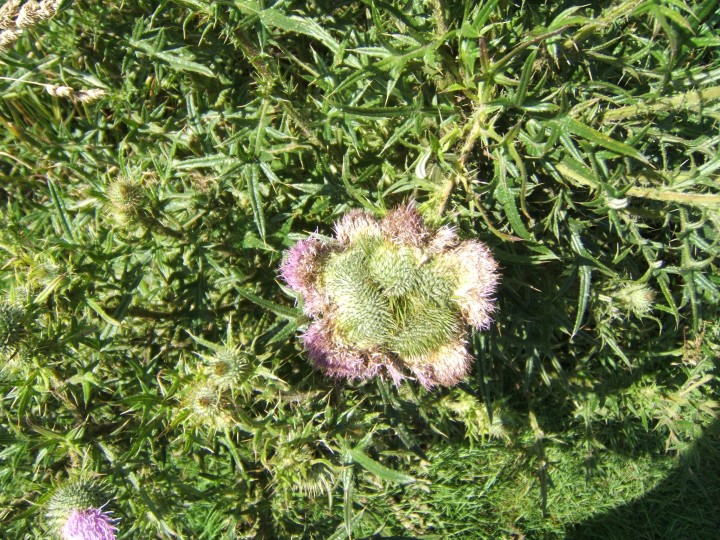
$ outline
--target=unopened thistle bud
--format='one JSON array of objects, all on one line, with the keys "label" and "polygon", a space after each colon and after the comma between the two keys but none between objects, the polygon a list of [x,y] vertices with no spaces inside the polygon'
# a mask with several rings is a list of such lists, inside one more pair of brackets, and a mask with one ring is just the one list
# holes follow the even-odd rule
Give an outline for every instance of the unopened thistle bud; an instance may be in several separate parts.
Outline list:
[{"label": "unopened thistle bud", "polygon": [[144,187],[139,181],[122,176],[115,179],[108,185],[107,192],[107,196],[111,206],[111,210],[118,223],[122,224],[126,224],[142,216],[148,203],[148,197]]},{"label": "unopened thistle bud", "polygon": [[316,450],[309,444],[298,443],[291,441],[280,441],[272,460],[270,460],[267,466],[273,477],[274,489],[280,488],[292,492],[299,492],[308,497],[313,498],[325,494],[331,493],[335,482],[336,473],[329,462]]},{"label": "unopened thistle bud", "polygon": [[198,381],[190,387],[181,399],[178,421],[191,428],[209,429],[211,432],[222,431],[231,427],[234,423],[232,416],[226,409],[222,389],[207,381]]},{"label": "unopened thistle bud", "polygon": [[614,290],[612,296],[626,312],[631,312],[638,317],[642,317],[648,314],[652,309],[655,296],[651,288],[644,284],[632,282],[623,282]]},{"label": "unopened thistle bud", "polygon": [[117,529],[109,513],[103,509],[106,504],[103,488],[93,481],[84,479],[70,482],[56,489],[47,504],[46,516],[50,527],[55,536],[63,540],[115,540]]},{"label": "unopened thistle bud", "polygon": [[414,205],[410,204],[392,210],[381,221],[364,211],[351,211],[335,224],[336,239],[329,240],[313,237],[300,241],[288,251],[280,269],[283,279],[302,299],[305,312],[314,319],[301,339],[314,365],[330,376],[363,379],[377,375],[387,375],[397,383],[410,374],[425,387],[456,385],[465,375],[472,360],[465,347],[466,325],[482,330],[489,328],[494,307],[494,294],[498,281],[497,264],[486,246],[477,240],[459,241],[452,228],[429,229],[424,223]]},{"label": "unopened thistle bud", "polygon": [[249,374],[251,370],[251,364],[248,359],[247,355],[243,353],[240,347],[222,347],[217,349],[214,355],[210,356],[202,355],[209,368],[209,372],[210,382],[220,388],[229,388],[243,381]]}]

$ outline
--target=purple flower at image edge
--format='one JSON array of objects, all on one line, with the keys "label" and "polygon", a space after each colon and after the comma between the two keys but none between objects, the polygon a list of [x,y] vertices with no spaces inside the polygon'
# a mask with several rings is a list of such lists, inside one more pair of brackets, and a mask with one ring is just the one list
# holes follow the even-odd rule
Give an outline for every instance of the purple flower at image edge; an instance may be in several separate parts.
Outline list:
[{"label": "purple flower at image edge", "polygon": [[91,509],[81,510],[76,509],[71,511],[66,522],[61,531],[63,540],[115,540],[117,528],[113,525],[112,520],[108,513],[102,511],[102,509],[90,508]]}]

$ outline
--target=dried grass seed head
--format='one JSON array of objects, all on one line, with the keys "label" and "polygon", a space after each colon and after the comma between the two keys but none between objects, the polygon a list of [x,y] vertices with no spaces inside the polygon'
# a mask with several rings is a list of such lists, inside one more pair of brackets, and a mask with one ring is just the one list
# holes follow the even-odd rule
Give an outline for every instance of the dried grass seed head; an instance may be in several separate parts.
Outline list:
[{"label": "dried grass seed head", "polygon": [[12,29],[16,28],[16,23],[15,21],[20,11],[21,5],[21,0],[7,0],[0,8],[0,30]]},{"label": "dried grass seed head", "polygon": [[17,27],[23,29],[27,29],[33,27],[39,22],[47,19],[46,13],[41,4],[35,0],[28,0],[21,6],[15,22]]}]

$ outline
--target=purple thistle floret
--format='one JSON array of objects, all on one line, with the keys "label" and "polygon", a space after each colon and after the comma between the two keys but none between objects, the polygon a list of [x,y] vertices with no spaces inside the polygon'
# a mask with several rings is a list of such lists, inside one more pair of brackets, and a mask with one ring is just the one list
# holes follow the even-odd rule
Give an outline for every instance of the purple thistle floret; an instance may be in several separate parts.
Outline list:
[{"label": "purple thistle floret", "polygon": [[301,294],[304,300],[304,310],[309,316],[320,312],[325,304],[324,299],[318,289],[317,284],[318,275],[317,270],[320,261],[327,251],[327,246],[317,238],[312,237],[297,242],[288,252],[286,258],[280,268],[281,276],[290,287]]},{"label": "purple thistle floret", "polygon": [[334,344],[330,333],[321,320],[310,325],[302,337],[303,343],[313,364],[328,375],[337,378],[365,378],[369,376],[365,367],[365,361],[362,356],[349,349]]},{"label": "purple thistle floret", "polygon": [[112,524],[112,520],[109,515],[101,509],[90,508],[85,510],[76,509],[71,511],[65,524],[62,528],[61,532],[63,540],[115,540],[117,528]]}]

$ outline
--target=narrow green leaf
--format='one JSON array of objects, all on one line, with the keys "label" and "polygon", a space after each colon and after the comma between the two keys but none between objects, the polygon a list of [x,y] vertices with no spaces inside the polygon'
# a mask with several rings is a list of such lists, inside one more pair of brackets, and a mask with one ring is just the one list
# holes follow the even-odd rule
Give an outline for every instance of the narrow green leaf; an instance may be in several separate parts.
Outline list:
[{"label": "narrow green leaf", "polygon": [[491,0],[485,3],[480,9],[473,17],[473,24],[475,28],[482,29],[498,3],[499,0]]},{"label": "narrow green leaf", "polygon": [[241,162],[235,157],[219,154],[217,155],[207,156],[200,158],[194,158],[183,160],[177,160],[173,162],[173,168],[177,170],[184,170],[201,168],[206,167],[220,170],[225,167],[238,165]]},{"label": "narrow green leaf", "polygon": [[327,540],[343,540],[347,538],[351,538],[352,532],[355,528],[361,521],[363,517],[364,511],[360,511],[360,512],[353,516],[352,519],[340,525],[336,530]]},{"label": "narrow green leaf", "polygon": [[340,44],[319,24],[315,21],[310,19],[305,19],[295,16],[289,16],[285,15],[278,10],[273,8],[264,10],[259,13],[260,19],[264,25],[279,29],[284,31],[306,35],[318,40],[322,43],[335,54],[339,52],[341,48]]},{"label": "narrow green leaf", "polygon": [[373,459],[363,452],[357,449],[348,449],[348,452],[353,461],[361,466],[369,472],[388,482],[405,484],[408,483],[414,483],[417,479],[403,473],[396,471],[385,466]]},{"label": "narrow green leaf", "polygon": [[564,178],[572,184],[581,187],[593,189],[598,189],[600,186],[598,181],[594,176],[591,170],[582,163],[570,158],[565,158],[562,162],[554,164],[554,168]]},{"label": "narrow green leaf", "polygon": [[237,293],[244,298],[252,302],[265,309],[267,309],[280,316],[293,320],[302,316],[301,310],[292,308],[285,307],[262,298],[246,290],[240,288],[236,288]]},{"label": "narrow green leaf", "polygon": [[342,472],[343,488],[343,515],[344,519],[343,526],[339,528],[346,533],[346,536],[350,537],[354,526],[353,508],[354,474],[354,470],[351,464],[352,460],[348,453],[345,456],[345,465]]},{"label": "narrow green leaf", "polygon": [[507,183],[507,177],[505,173],[504,157],[495,160],[496,168],[496,175],[498,178],[495,191],[495,195],[497,199],[502,205],[509,223],[514,233],[524,240],[533,240],[532,236],[523,223],[517,204],[516,198],[510,189]]},{"label": "narrow green leaf", "polygon": [[656,280],[667,303],[675,319],[676,325],[678,325],[680,321],[680,315],[679,310],[676,304],[669,287],[669,279],[667,274],[663,272],[657,276]]},{"label": "narrow green leaf", "polygon": [[265,218],[262,203],[262,197],[259,188],[259,181],[258,166],[254,164],[244,169],[247,193],[249,197],[257,230],[264,243],[265,240]]},{"label": "narrow green leaf", "polygon": [[149,56],[157,59],[167,64],[171,69],[181,72],[194,72],[209,77],[216,78],[215,73],[206,66],[194,61],[194,56],[187,52],[185,48],[181,48],[165,51],[159,51],[155,50],[152,44],[146,41],[139,41],[132,40],[131,45],[142,51]]},{"label": "narrow green leaf", "polygon": [[290,322],[284,323],[282,328],[265,344],[270,345],[275,343],[286,342],[289,338],[295,334],[299,326],[291,321]]},{"label": "narrow green leaf", "polygon": [[69,223],[64,205],[59,195],[56,187],[53,181],[48,177],[47,182],[50,192],[50,194],[59,216],[61,225],[63,229],[70,239],[75,240],[71,229]]},{"label": "narrow green leaf", "polygon": [[518,86],[516,91],[514,100],[516,106],[521,107],[524,103],[531,77],[534,71],[534,65],[538,52],[537,48],[530,53],[523,66]]},{"label": "narrow green leaf", "polygon": [[121,322],[113,318],[105,312],[99,304],[90,298],[85,298],[86,304],[98,314],[103,320],[112,325],[117,326],[121,326]]},{"label": "narrow green leaf", "polygon": [[[590,265],[586,264],[578,264],[578,272],[580,280],[580,285],[578,295],[578,304],[574,326],[571,337],[574,337],[580,328],[589,302],[592,279],[592,269]],[[575,252],[583,256],[587,253],[579,233],[579,229],[577,225],[572,222],[570,223],[571,243]]]},{"label": "narrow green leaf", "polygon": [[589,301],[592,278],[592,268],[588,265],[579,265],[578,270],[580,280],[580,284],[578,296],[578,303],[575,321],[571,337],[574,337],[581,327],[582,323]]},{"label": "narrow green leaf", "polygon": [[644,155],[634,148],[584,124],[566,115],[565,117],[548,122],[548,125],[557,127],[576,136],[583,138],[592,143],[607,149],[615,153],[636,159],[644,163],[649,164],[648,160]]},{"label": "narrow green leaf", "polygon": [[658,11],[684,29],[690,32],[693,32],[693,28],[686,18],[676,11],[671,8],[661,5],[657,7]]},{"label": "narrow green leaf", "polygon": [[66,275],[62,274],[53,279],[36,297],[33,301],[37,304],[42,304],[51,294],[53,294],[66,279]]}]

